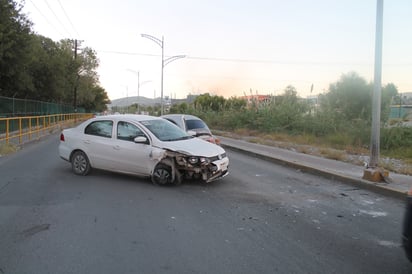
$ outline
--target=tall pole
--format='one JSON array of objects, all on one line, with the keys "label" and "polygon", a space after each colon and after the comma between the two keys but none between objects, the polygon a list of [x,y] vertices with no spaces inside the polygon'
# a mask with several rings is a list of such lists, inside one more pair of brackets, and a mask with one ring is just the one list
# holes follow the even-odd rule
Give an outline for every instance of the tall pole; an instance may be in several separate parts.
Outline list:
[{"label": "tall pole", "polygon": [[140,73],[139,70],[137,74],[138,76],[138,81],[137,96],[137,113],[140,114],[139,107],[139,99],[140,83]]},{"label": "tall pole", "polygon": [[371,154],[369,166],[373,168],[379,167],[378,166],[380,147],[380,125],[381,103],[381,86],[382,64],[382,53],[383,19],[383,0],[377,0],[376,26],[375,49],[375,60],[374,83],[373,101],[372,108],[372,121],[371,144]]},{"label": "tall pole", "polygon": [[164,62],[164,38],[162,35],[161,46],[162,52],[162,56],[161,60],[162,58],[161,69],[161,115],[163,115],[163,78]]},{"label": "tall pole", "polygon": [[[77,112],[77,82],[78,81],[76,81],[74,86],[74,94],[73,103],[74,111]],[[74,57],[75,63],[77,58],[78,41],[76,38],[74,42],[75,43],[74,48]],[[78,76],[76,71],[76,73],[76,80]]]},{"label": "tall pole", "polygon": [[163,35],[161,41],[160,39],[150,35],[146,34],[141,34],[141,36],[150,40],[151,40],[160,46],[162,51],[161,62],[161,115],[163,115],[163,71],[165,66],[169,63],[180,58],[183,58],[187,56],[183,55],[173,56],[167,58],[165,61],[164,56],[164,39]]},{"label": "tall pole", "polygon": [[140,82],[140,71],[136,71],[131,69],[125,69],[128,71],[137,75],[137,98],[137,111],[139,114],[140,110],[139,102],[140,92],[140,86],[141,86],[147,83],[152,82],[151,80],[147,81]]}]

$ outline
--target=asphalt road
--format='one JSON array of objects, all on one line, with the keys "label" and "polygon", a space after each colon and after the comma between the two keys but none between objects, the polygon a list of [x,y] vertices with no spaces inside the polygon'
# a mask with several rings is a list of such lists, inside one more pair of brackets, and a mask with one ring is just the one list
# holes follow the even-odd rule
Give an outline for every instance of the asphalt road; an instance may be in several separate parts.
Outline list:
[{"label": "asphalt road", "polygon": [[407,261],[400,245],[400,235],[404,206],[402,201],[277,165],[232,151],[227,151],[231,161],[230,176],[207,185],[196,182],[187,182],[177,187],[162,187],[151,185],[150,180],[94,170],[89,176],[82,177],[72,174],[69,164],[57,156],[58,135],[54,135],[29,145],[16,154],[0,158],[0,274],[19,273],[411,273],[412,264]]}]

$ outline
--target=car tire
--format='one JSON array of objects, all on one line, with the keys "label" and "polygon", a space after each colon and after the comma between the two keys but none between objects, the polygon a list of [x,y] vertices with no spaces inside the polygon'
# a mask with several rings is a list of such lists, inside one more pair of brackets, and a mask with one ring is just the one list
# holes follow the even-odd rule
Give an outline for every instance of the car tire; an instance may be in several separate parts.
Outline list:
[{"label": "car tire", "polygon": [[71,159],[72,169],[73,172],[77,175],[85,176],[86,175],[89,173],[91,168],[90,163],[87,156],[84,152],[80,151],[76,151],[73,155]]},{"label": "car tire", "polygon": [[151,177],[153,184],[158,185],[164,185],[168,184],[173,183],[172,177],[172,172],[171,167],[164,164],[158,164],[155,168]]}]

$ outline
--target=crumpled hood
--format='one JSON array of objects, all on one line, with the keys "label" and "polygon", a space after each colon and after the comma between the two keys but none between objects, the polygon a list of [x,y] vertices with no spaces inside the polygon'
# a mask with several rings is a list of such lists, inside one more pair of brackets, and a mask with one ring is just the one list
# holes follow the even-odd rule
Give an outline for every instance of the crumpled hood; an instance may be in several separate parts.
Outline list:
[{"label": "crumpled hood", "polygon": [[190,139],[177,141],[165,142],[161,142],[161,146],[165,149],[167,149],[178,152],[184,153],[188,155],[198,156],[211,157],[221,154],[225,153],[225,151],[222,147],[200,139],[198,138],[192,138]]}]

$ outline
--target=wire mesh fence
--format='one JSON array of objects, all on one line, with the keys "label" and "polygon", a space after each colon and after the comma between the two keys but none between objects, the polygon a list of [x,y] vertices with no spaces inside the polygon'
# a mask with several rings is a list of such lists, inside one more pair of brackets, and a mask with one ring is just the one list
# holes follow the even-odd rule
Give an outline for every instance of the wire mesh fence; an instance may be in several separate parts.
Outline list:
[{"label": "wire mesh fence", "polygon": [[73,106],[69,105],[47,102],[40,101],[28,99],[23,99],[6,97],[0,96],[0,118],[14,117],[29,116],[35,116],[56,114],[75,113],[85,113],[85,108],[77,108],[77,112]]},{"label": "wire mesh fence", "polygon": [[69,105],[46,102],[28,99],[23,99],[0,96],[0,145],[3,143],[10,143],[21,144],[35,136],[43,135],[48,130],[71,121],[78,121],[90,117],[91,114],[86,113],[84,108],[78,108],[75,110],[73,106]]}]

